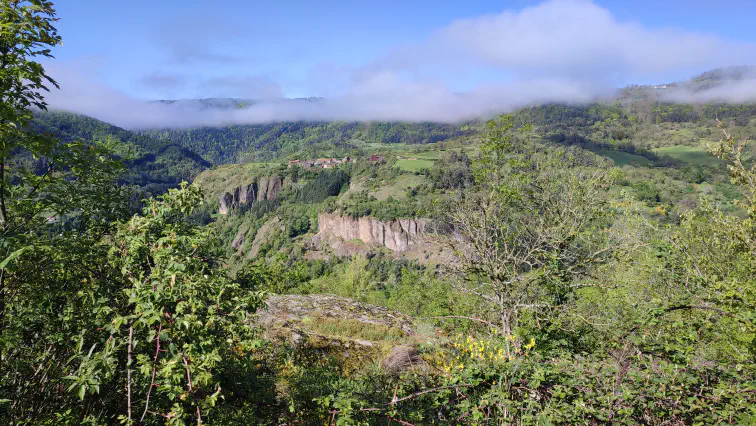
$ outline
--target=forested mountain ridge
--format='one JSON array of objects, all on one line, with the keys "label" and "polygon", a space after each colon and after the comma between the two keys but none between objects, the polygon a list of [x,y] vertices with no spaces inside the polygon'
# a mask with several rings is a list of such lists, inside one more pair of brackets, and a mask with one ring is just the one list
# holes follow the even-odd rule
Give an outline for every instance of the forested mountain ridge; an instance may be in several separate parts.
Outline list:
[{"label": "forested mountain ridge", "polygon": [[[423,144],[465,138],[475,138],[483,128],[481,120],[455,124],[383,122],[279,122],[146,130],[131,132],[113,126],[93,125],[85,117],[60,111],[41,114],[36,121],[38,128],[50,130],[66,138],[77,137],[82,139],[114,137],[153,155],[174,143],[186,149],[180,154],[204,163],[196,154],[215,164],[268,160],[306,153],[311,155],[331,149],[341,153],[360,148],[370,149],[371,144]],[[520,121],[533,123],[546,133],[591,137],[597,144],[616,143],[623,151],[631,145],[647,151],[669,143],[656,136],[671,125],[682,124],[700,129],[695,132],[704,135],[709,132],[715,118],[727,120],[730,127],[745,127],[756,112],[755,104],[737,104],[717,102],[670,102],[661,96],[667,88],[684,87],[712,88],[747,79],[753,75],[753,67],[732,67],[709,71],[685,81],[654,86],[630,86],[620,90],[616,98],[582,105],[546,104],[522,108],[513,113]],[[162,100],[154,102],[218,112],[230,109],[243,109],[263,101],[254,99],[232,98],[209,98],[202,99]],[[320,102],[319,98],[283,99],[279,102]],[[697,141],[690,139],[684,144],[691,144],[706,139],[700,136]],[[739,129],[733,129],[739,137]]]},{"label": "forested mountain ridge", "polygon": [[[709,133],[715,118],[731,121],[738,127],[747,126],[750,118],[756,114],[756,104],[737,104],[693,99],[682,101],[668,95],[678,89],[693,93],[720,87],[754,77],[754,67],[730,67],[706,72],[684,81],[660,85],[630,86],[620,89],[614,98],[583,105],[545,104],[522,108],[512,112],[519,120],[537,125],[546,133],[578,134],[593,137],[597,143],[617,142],[626,149],[630,146],[648,151],[666,144],[656,136],[670,126],[684,123]],[[312,154],[335,148],[342,152],[375,144],[423,144],[465,138],[474,138],[483,128],[481,120],[454,124],[440,123],[363,122],[277,122],[262,124],[236,124],[213,127],[179,128],[146,130],[139,132],[158,139],[171,140],[202,155],[215,164],[268,160],[301,152]],[[198,105],[205,110],[244,109],[261,101],[252,99],[221,98],[171,101],[159,101],[187,106]],[[279,102],[319,102],[315,99],[286,99]],[[742,136],[739,129],[734,129],[737,136]]]},{"label": "forested mountain ridge", "polygon": [[[408,160],[401,158],[427,157],[423,150],[436,150],[439,141],[448,146],[476,146],[485,127],[478,121],[456,125],[428,123],[291,122],[260,125],[237,125],[215,128],[210,127],[141,132],[130,132],[84,116],[62,112],[39,113],[32,124],[38,129],[51,132],[66,140],[114,140],[123,142],[119,149],[129,152],[133,159],[121,182],[136,184],[146,189],[148,194],[159,194],[183,180],[192,181],[201,171],[212,167],[206,157],[220,163],[237,161],[241,157],[241,162],[272,161],[280,163],[289,158],[317,158],[323,155],[341,157],[348,155],[363,157],[379,151],[389,156],[391,162],[433,165],[434,159]],[[749,104],[710,104],[690,105],[638,100],[631,102],[606,102],[583,105],[548,104],[520,109],[512,114],[514,122],[533,125],[538,136],[562,146],[578,146],[624,164],[628,162],[644,167],[630,169],[629,174],[640,174],[647,166],[668,167],[666,174],[685,182],[700,183],[706,179],[724,189],[730,185],[720,178],[726,171],[721,164],[706,160],[705,145],[715,140],[715,117],[725,120],[732,134],[747,139],[756,135],[756,106]],[[675,185],[663,184],[660,179],[655,186],[671,210],[683,197],[681,183]],[[693,164],[687,156],[702,159]]]},{"label": "forested mountain ridge", "polygon": [[115,144],[119,154],[125,159],[126,171],[121,179],[121,183],[137,185],[147,192],[143,195],[159,195],[171,188],[177,187],[181,181],[191,181],[202,171],[211,167],[211,163],[195,152],[169,140],[159,140],[120,128],[87,116],[61,111],[41,111],[36,113],[29,126],[37,132],[50,134],[64,142],[82,141],[87,142],[109,142]]},{"label": "forested mountain ridge", "polygon": [[185,129],[148,130],[141,133],[160,140],[171,140],[203,155],[214,163],[219,164],[253,161],[260,161],[302,151],[318,152],[331,148],[354,149],[364,144],[377,143],[402,143],[413,144],[432,143],[474,134],[469,125],[457,125],[433,123],[365,122],[284,122],[264,124],[232,125],[220,127],[205,127]]}]

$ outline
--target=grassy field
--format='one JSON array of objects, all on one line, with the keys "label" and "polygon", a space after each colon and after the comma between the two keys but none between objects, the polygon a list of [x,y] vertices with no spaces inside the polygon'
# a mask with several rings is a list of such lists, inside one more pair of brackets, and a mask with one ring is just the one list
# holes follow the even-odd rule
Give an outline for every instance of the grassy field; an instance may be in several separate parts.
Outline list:
[{"label": "grassy field", "polygon": [[432,167],[435,162],[431,160],[418,158],[416,159],[400,159],[396,161],[395,166],[399,168],[404,171],[412,172],[416,172],[424,169],[428,169]]},{"label": "grassy field", "polygon": [[648,159],[641,156],[619,151],[613,151],[605,150],[601,151],[601,155],[605,156],[613,160],[617,166],[631,165],[631,164],[643,166],[649,166],[653,163]]},{"label": "grassy field", "polygon": [[426,151],[414,153],[407,153],[407,157],[412,157],[420,159],[432,160],[436,160],[440,159],[443,153],[448,152],[445,150],[435,150],[433,151]]},{"label": "grassy field", "polygon": [[376,191],[369,192],[370,194],[379,200],[385,200],[390,196],[396,199],[402,199],[407,198],[407,191],[420,185],[425,182],[425,177],[421,175],[407,174],[403,174],[392,184],[383,186]]},{"label": "grassy field", "polygon": [[376,150],[376,152],[389,153],[387,152],[398,153],[402,153],[406,152],[411,149],[411,145],[403,143],[388,144],[371,142],[372,143],[360,142],[354,144],[361,148],[369,150]]},{"label": "grassy field", "polygon": [[478,151],[478,145],[462,145],[458,143],[448,142],[421,144],[416,144],[394,143],[389,144],[381,143],[368,143],[360,141],[352,141],[354,145],[366,150],[374,150],[378,153],[395,154],[399,156],[437,160],[445,153],[452,151],[461,152],[465,152],[469,154]]},{"label": "grassy field", "polygon": [[665,155],[690,164],[701,165],[716,165],[721,164],[721,161],[707,152],[705,148],[699,147],[694,147],[679,145],[674,146],[664,147],[653,151],[659,155]]}]

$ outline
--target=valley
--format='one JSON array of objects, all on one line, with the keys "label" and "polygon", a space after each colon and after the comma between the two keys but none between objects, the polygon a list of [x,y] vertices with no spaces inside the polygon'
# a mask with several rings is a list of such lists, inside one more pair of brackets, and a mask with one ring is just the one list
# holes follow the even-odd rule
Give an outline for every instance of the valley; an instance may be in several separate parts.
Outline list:
[{"label": "valley", "polygon": [[[753,58],[756,42],[709,19],[734,8],[708,9],[698,22],[694,3],[682,14],[665,4],[652,26],[644,8],[558,0],[492,10],[489,4],[415,5],[271,5],[134,3],[133,11],[115,3],[59,2],[62,19],[50,0],[5,0],[0,6],[0,424],[15,425],[552,425],[756,425],[756,145],[756,65],[730,66]],[[684,16],[692,22],[660,30],[658,24]],[[691,32],[705,22],[719,29],[715,34]],[[64,48],[59,31],[74,34]]]}]

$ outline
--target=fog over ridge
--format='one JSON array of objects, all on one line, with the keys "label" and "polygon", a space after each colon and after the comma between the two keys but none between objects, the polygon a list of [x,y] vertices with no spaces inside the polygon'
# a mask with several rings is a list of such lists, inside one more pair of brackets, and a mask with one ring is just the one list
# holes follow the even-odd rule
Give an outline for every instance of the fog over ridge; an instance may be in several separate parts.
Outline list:
[{"label": "fog over ridge", "polygon": [[[386,54],[360,66],[333,65],[339,72],[312,73],[304,83],[314,96],[323,96],[315,102],[284,99],[287,85],[264,73],[229,75],[224,77],[182,75],[159,69],[147,71],[136,83],[168,95],[184,90],[196,94],[195,98],[224,97],[256,99],[246,108],[206,108],[191,102],[155,103],[96,82],[91,66],[59,61],[45,65],[62,88],[46,94],[50,108],[81,113],[129,129],[211,126],[289,121],[428,121],[450,123],[491,116],[525,106],[547,103],[584,103],[613,97],[618,87],[636,81],[663,83],[667,75],[689,76],[708,69],[749,63],[756,55],[756,45],[678,29],[657,29],[618,19],[608,10],[588,0],[552,0],[522,9],[453,21],[416,42],[399,45]],[[736,79],[724,79],[709,87],[678,85],[656,90],[659,100],[674,102],[756,102],[756,73],[748,72]],[[185,28],[171,27],[171,38],[160,41],[167,44],[171,63],[201,63],[246,64],[241,58],[232,58],[215,53],[208,43],[194,45],[183,42],[182,31],[193,32],[194,38],[202,38],[196,28]],[[458,90],[440,76],[445,72],[463,76],[482,69],[495,76],[475,82],[470,89]]]}]

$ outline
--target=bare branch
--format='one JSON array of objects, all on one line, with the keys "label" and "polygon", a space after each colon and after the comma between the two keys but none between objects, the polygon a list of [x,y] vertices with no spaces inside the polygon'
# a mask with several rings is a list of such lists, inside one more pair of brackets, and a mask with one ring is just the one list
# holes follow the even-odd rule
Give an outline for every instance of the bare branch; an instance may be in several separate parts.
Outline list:
[{"label": "bare branch", "polygon": [[153,367],[152,371],[151,380],[146,397],[145,407],[142,415],[139,422],[144,422],[144,418],[148,411],[150,400],[151,393],[154,386],[155,386],[155,382],[157,363],[160,351],[160,336],[162,329],[162,323],[160,323],[157,334],[155,338],[156,342],[156,348],[154,357],[153,362]]},{"label": "bare branch", "polygon": [[133,322],[129,328],[128,344],[127,351],[127,381],[126,385],[127,397],[127,415],[128,425],[132,425],[132,412],[131,389],[131,369],[132,359],[133,337]]}]

